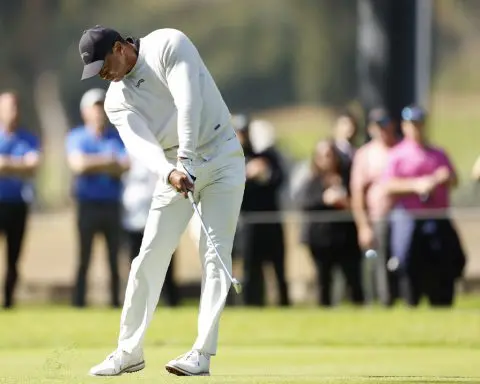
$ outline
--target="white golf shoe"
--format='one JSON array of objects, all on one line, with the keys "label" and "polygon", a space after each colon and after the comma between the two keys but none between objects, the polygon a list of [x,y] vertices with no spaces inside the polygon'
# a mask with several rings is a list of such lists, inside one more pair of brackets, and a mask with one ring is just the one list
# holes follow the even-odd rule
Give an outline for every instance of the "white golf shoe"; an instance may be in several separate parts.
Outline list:
[{"label": "white golf shoe", "polygon": [[193,350],[169,362],[165,367],[168,372],[175,375],[180,376],[209,376],[210,374],[209,370],[210,364],[210,356],[203,353],[197,350]]},{"label": "white golf shoe", "polygon": [[118,349],[111,354],[101,363],[91,368],[89,374],[93,376],[118,376],[124,373],[133,373],[142,370],[145,366],[145,362],[143,356],[143,351],[130,354],[124,351]]}]

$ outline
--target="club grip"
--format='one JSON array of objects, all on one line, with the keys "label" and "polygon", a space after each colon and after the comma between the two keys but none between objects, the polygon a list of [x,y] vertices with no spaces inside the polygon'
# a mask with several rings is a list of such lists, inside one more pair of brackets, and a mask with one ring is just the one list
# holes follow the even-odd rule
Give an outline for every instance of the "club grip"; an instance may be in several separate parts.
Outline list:
[{"label": "club grip", "polygon": [[192,191],[188,191],[187,194],[189,201],[193,204],[195,204],[195,202],[194,198],[193,193]]}]

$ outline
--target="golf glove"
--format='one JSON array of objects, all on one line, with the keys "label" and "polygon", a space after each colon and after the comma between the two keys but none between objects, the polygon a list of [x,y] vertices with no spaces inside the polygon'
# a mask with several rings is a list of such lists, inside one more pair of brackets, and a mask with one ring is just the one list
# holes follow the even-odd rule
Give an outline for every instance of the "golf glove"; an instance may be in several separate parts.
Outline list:
[{"label": "golf glove", "polygon": [[177,168],[181,171],[185,173],[192,183],[196,182],[196,177],[194,167],[191,159],[178,159]]}]

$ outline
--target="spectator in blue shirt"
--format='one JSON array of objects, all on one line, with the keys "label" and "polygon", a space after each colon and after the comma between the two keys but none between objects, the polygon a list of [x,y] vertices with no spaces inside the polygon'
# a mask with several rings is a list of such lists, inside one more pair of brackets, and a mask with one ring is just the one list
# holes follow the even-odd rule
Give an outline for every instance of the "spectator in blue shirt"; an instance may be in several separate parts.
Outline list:
[{"label": "spectator in blue shirt", "polygon": [[118,252],[120,247],[121,227],[121,216],[122,174],[127,170],[129,165],[126,150],[116,130],[108,124],[103,107],[105,96],[105,91],[101,89],[91,89],[85,93],[81,100],[80,107],[84,125],[73,129],[67,136],[67,149],[69,165],[75,176],[73,193],[77,203],[77,221],[79,241],[79,262],[77,272],[76,284],[73,296],[73,305],[77,307],[86,307],[86,278],[91,256],[92,244],[95,234],[102,234],[106,240],[111,277],[111,306],[116,307],[120,306],[119,290]]},{"label": "spectator in blue shirt", "polygon": [[13,297],[18,275],[17,266],[21,252],[28,213],[28,206],[33,198],[33,186],[29,179],[34,176],[39,163],[40,154],[38,139],[19,126],[19,100],[16,94],[11,92],[0,93],[0,231],[6,236],[7,250],[7,267],[4,291],[4,308],[11,308],[14,303]]}]

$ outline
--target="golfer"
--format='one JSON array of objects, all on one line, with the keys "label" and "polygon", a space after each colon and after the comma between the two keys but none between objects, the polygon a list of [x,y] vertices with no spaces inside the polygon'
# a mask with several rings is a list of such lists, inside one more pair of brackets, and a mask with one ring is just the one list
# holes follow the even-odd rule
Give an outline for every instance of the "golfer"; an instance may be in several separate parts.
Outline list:
[{"label": "golfer", "polygon": [[[159,29],[140,39],[124,38],[114,29],[97,26],[84,32],[79,44],[80,55],[84,64],[82,80],[98,75],[103,79],[111,81],[105,101],[105,110],[110,121],[117,128],[129,154],[156,173],[159,178],[153,197],[139,254],[132,263],[123,307],[117,348],[106,360],[91,369],[90,374],[98,376],[114,376],[143,369],[145,365],[143,349],[144,336],[156,308],[171,257],[192,215],[192,206],[186,197],[188,190],[194,191],[194,197],[199,204],[210,235],[227,267],[231,270],[231,250],[245,185],[245,161],[242,149],[231,124],[230,113],[214,81],[193,44],[182,32],[172,29]],[[210,358],[216,354],[220,318],[231,283],[214,251],[202,233],[199,244],[199,250],[203,271],[197,338],[189,352],[167,363],[166,368],[169,373],[191,376],[210,374]]]}]

